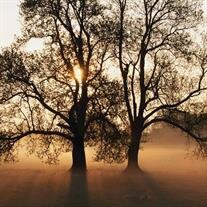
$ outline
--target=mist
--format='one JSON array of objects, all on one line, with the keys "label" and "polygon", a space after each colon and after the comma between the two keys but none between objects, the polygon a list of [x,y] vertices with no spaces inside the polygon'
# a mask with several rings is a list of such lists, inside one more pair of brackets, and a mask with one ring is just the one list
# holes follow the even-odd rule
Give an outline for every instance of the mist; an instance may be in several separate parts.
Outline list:
[{"label": "mist", "polygon": [[165,126],[154,129],[148,138],[148,142],[143,144],[140,159],[140,163],[143,173],[136,173],[127,175],[123,172],[127,163],[119,164],[108,164],[100,162],[94,162],[94,150],[90,148],[86,150],[88,165],[88,170],[86,174],[80,174],[74,175],[68,172],[72,161],[67,159],[71,157],[71,153],[63,154],[60,158],[60,163],[57,165],[48,165],[42,162],[34,156],[26,156],[24,151],[20,153],[19,162],[2,165],[0,171],[1,180],[0,185],[0,206],[4,207],[23,206],[68,206],[72,207],[81,206],[110,206],[151,206],[155,207],[160,206],[184,207],[191,206],[202,207],[206,206],[207,200],[206,196],[207,192],[207,159],[198,159],[193,153],[194,146],[192,142],[189,146],[189,141],[180,131]]}]

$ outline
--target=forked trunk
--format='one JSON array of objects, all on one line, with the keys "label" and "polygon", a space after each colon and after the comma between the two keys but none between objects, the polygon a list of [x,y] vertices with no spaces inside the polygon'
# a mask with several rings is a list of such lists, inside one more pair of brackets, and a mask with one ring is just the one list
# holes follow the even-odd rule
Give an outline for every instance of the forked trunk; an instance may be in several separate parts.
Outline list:
[{"label": "forked trunk", "polygon": [[80,139],[80,137],[76,137],[75,140],[77,140],[73,142],[72,157],[72,164],[71,171],[78,172],[86,172],[87,169],[86,164],[86,158],[85,154],[84,143],[83,139]]}]

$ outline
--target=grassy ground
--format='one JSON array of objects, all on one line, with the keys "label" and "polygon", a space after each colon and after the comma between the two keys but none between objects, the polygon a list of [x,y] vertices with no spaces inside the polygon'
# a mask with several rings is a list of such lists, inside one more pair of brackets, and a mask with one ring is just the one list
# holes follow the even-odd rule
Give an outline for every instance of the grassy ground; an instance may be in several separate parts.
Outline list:
[{"label": "grassy ground", "polygon": [[[85,175],[71,175],[68,170],[68,155],[61,159],[61,164],[57,166],[48,166],[40,163],[37,159],[30,157],[22,157],[19,163],[0,166],[0,207],[140,207],[207,207],[207,160],[197,160],[191,157],[186,158],[185,143],[184,139],[176,132],[170,133],[164,132],[161,134],[158,130],[152,136],[160,142],[148,143],[141,152],[140,163],[144,173],[140,174],[136,173],[130,175],[123,172],[125,165],[104,165],[101,163],[95,163],[88,158],[88,173]],[[164,143],[162,139],[163,135],[166,138]],[[176,138],[174,142],[170,142],[174,137]],[[88,151],[88,157],[92,154]]]}]

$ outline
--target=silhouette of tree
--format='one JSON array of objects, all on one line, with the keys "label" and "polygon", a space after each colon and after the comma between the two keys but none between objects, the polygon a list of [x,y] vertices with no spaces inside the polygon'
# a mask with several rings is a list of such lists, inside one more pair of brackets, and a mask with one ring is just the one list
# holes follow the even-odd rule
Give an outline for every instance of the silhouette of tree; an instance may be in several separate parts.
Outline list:
[{"label": "silhouette of tree", "polygon": [[[114,124],[118,112],[117,106],[120,102],[120,97],[122,97],[120,85],[117,81],[110,81],[105,71],[107,61],[111,58],[109,51],[112,34],[109,26],[110,22],[106,20],[107,8],[99,3],[95,0],[90,1],[80,0],[75,1],[65,0],[25,0],[21,2],[21,13],[24,19],[24,36],[20,42],[15,46],[2,52],[0,59],[0,97],[1,110],[0,113],[1,120],[0,149],[0,157],[6,161],[14,158],[18,141],[26,137],[30,137],[27,143],[27,148],[30,153],[35,153],[42,159],[46,158],[49,163],[57,161],[58,156],[61,152],[70,150],[72,142],[72,158],[73,162],[72,167],[73,170],[86,170],[86,161],[84,147],[84,142],[90,145],[100,143],[114,133],[118,136],[112,138],[120,139],[122,136],[121,131],[118,126]],[[45,42],[45,47],[41,53],[29,53],[21,51],[18,47],[31,38],[44,38]],[[100,127],[102,133],[95,133]]]},{"label": "silhouette of tree", "polygon": [[[202,20],[202,12],[198,1],[152,0],[133,1],[123,0],[116,0],[109,2],[94,0],[22,0],[20,7],[24,23],[23,38],[12,47],[4,50],[0,56],[0,118],[1,122],[0,143],[0,157],[5,161],[14,159],[17,154],[16,147],[21,139],[28,137],[27,148],[30,153],[35,153],[42,159],[46,158],[49,163],[57,161],[59,154],[72,148],[73,165],[72,170],[86,170],[86,162],[84,144],[91,146],[98,145],[96,160],[102,160],[123,162],[127,153],[128,161],[128,169],[139,169],[138,158],[140,143],[144,133],[155,123],[164,122],[180,129],[195,139],[199,146],[198,151],[205,156],[207,151],[204,124],[206,110],[196,104],[203,98],[202,94],[206,91],[207,57],[206,51],[197,44],[200,40],[196,35],[197,27]],[[46,45],[41,53],[29,53],[21,51],[22,45],[32,38],[43,38]],[[111,80],[107,73],[111,66],[120,68],[122,84],[117,80]]]},{"label": "silhouette of tree", "polygon": [[180,129],[185,132],[197,141],[201,151],[206,155],[207,144],[207,139],[199,129],[198,124],[195,124],[196,120],[191,116],[191,122],[187,121],[186,116],[172,116],[172,112],[181,112],[175,114],[184,114],[193,113],[193,105],[202,98],[202,95],[206,89],[207,60],[206,51],[200,48],[199,44],[195,43],[201,41],[197,35],[197,27],[202,20],[202,12],[199,1],[152,0],[133,1],[123,0],[115,0],[117,7],[115,10],[116,14],[114,18],[118,28],[116,33],[114,53],[121,72],[123,87],[124,91],[125,107],[128,115],[128,122],[131,137],[128,152],[128,165],[127,169],[139,169],[138,160],[138,154],[141,140],[144,131],[148,129],[155,123],[164,122]]}]

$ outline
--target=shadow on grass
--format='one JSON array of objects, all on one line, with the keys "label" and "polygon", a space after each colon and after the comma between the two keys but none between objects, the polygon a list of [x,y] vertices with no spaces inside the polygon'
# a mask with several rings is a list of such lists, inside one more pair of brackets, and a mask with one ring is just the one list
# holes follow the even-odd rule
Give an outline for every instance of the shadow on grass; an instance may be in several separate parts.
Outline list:
[{"label": "shadow on grass", "polygon": [[78,173],[70,172],[70,179],[68,197],[68,206],[66,207],[90,207],[88,195],[88,188],[87,177],[87,173]]}]

